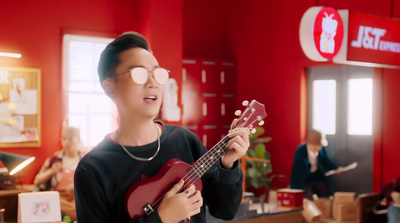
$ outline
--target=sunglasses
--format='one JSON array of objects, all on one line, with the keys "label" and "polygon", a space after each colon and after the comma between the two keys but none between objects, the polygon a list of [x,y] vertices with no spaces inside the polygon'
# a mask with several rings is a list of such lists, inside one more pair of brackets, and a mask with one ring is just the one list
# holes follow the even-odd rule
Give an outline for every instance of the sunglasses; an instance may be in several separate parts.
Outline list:
[{"label": "sunglasses", "polygon": [[163,68],[155,68],[154,70],[150,71],[142,67],[136,67],[126,72],[119,74],[114,74],[116,75],[120,75],[125,73],[130,72],[131,77],[134,82],[141,85],[141,84],[145,84],[148,80],[150,75],[152,75],[149,73],[153,73],[153,77],[157,83],[162,85],[166,84],[169,78],[169,71]]}]

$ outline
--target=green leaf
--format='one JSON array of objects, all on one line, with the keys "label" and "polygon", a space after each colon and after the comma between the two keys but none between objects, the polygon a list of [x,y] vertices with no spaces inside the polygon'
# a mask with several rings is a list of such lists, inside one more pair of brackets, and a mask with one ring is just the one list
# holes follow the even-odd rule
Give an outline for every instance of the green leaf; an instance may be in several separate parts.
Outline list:
[{"label": "green leaf", "polygon": [[256,153],[255,153],[254,149],[249,149],[247,152],[247,156],[252,157],[256,157]]},{"label": "green leaf", "polygon": [[[246,167],[247,167],[246,176],[246,187],[251,186],[255,188],[259,188],[263,186],[270,187],[271,180],[266,176],[272,172],[272,165],[268,162],[264,162],[249,160],[247,160]],[[256,132],[249,135],[250,143],[249,149],[246,153],[247,156],[252,157],[269,160],[271,159],[270,153],[266,149],[266,145],[264,145],[273,139],[270,137],[259,137],[265,133],[264,127],[255,126]]]},{"label": "green leaf", "polygon": [[260,158],[262,158],[262,160],[265,156],[266,150],[265,145],[260,143],[261,144],[257,144],[254,149],[255,153],[255,157]]},{"label": "green leaf", "polygon": [[251,181],[252,186],[256,188],[260,188],[261,186],[261,184],[257,178],[252,178]]},{"label": "green leaf", "polygon": [[271,160],[271,156],[269,152],[266,150],[265,154],[264,159]]},{"label": "green leaf", "polygon": [[272,137],[264,137],[262,138],[258,138],[254,141],[257,143],[266,143],[272,140]]},{"label": "green leaf", "polygon": [[262,176],[261,175],[261,174],[256,168],[252,167],[253,168],[248,168],[247,171],[247,173],[246,173],[248,177],[254,178]]}]

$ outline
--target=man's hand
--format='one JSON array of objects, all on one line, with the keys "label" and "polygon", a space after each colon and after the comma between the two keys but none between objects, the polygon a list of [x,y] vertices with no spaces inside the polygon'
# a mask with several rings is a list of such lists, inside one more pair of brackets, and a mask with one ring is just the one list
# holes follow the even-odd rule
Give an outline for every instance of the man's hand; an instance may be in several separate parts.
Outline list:
[{"label": "man's hand", "polygon": [[339,166],[337,169],[337,174],[339,174],[339,175],[343,173],[344,171],[344,167],[343,166]]},{"label": "man's hand", "polygon": [[175,223],[188,218],[199,213],[200,213],[200,209],[203,204],[203,200],[201,196],[201,192],[198,190],[196,190],[194,185],[192,185],[183,192],[179,193],[185,182],[181,180],[171,188],[165,195],[158,209],[158,213],[163,223]]},{"label": "man's hand", "polygon": [[247,128],[233,128],[237,125],[238,119],[234,119],[231,125],[231,129],[227,137],[230,138],[226,146],[230,149],[221,159],[223,167],[227,169],[232,169],[233,167],[234,162],[246,154],[250,144],[249,139],[250,130]]},{"label": "man's hand", "polygon": [[62,163],[58,161],[56,162],[54,162],[51,167],[52,168],[50,168],[53,175],[58,173],[61,172],[62,168]]}]

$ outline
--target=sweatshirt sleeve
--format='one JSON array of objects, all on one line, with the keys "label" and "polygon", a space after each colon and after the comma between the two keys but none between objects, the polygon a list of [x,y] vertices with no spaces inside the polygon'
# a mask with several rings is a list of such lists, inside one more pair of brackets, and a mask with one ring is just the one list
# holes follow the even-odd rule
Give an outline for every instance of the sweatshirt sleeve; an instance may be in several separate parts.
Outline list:
[{"label": "sweatshirt sleeve", "polygon": [[305,182],[306,176],[309,172],[310,165],[308,161],[307,154],[307,150],[304,149],[303,144],[296,149],[293,160],[293,164],[291,173],[290,186],[293,189],[305,189]]},{"label": "sweatshirt sleeve", "polygon": [[291,174],[290,187],[293,189],[304,189],[305,187],[305,180],[306,172],[304,166],[305,166],[304,161],[302,158],[295,154],[292,169]]},{"label": "sweatshirt sleeve", "polygon": [[243,176],[237,160],[234,165],[234,168],[229,170],[222,167],[220,162],[216,165],[215,165],[205,174],[203,182],[204,189],[203,190],[203,196],[205,203],[208,207],[211,215],[217,218],[225,220],[230,220],[234,218],[241,202],[242,196],[242,188]]},{"label": "sweatshirt sleeve", "polygon": [[326,150],[326,147],[323,147],[321,150],[319,156],[322,158],[318,161],[319,165],[320,165],[324,167],[324,172],[331,170],[337,169],[339,167],[330,159]]}]

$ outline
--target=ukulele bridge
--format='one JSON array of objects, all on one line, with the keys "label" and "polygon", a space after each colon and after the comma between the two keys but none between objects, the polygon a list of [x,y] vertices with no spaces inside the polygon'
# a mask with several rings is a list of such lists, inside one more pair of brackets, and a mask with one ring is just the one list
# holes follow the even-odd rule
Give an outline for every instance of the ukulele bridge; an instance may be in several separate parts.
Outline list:
[{"label": "ukulele bridge", "polygon": [[147,203],[143,208],[143,209],[147,216],[149,216],[152,212],[153,214],[154,210],[151,205]]}]

